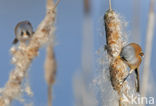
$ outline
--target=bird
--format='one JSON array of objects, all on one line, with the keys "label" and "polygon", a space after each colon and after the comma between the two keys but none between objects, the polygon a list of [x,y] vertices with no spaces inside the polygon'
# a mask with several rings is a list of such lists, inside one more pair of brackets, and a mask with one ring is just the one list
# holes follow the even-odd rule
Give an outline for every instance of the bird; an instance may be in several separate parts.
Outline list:
[{"label": "bird", "polygon": [[135,71],[136,79],[135,85],[136,87],[136,91],[139,92],[140,92],[139,76],[139,67],[142,61],[142,59],[144,55],[143,51],[142,50],[141,46],[136,43],[131,43],[123,47],[120,53],[120,56],[119,57],[129,66],[130,70],[127,76],[127,77],[124,78],[123,83],[133,71]]},{"label": "bird", "polygon": [[18,43],[18,41],[22,42],[26,42],[26,41],[30,40],[30,39],[32,36],[34,32],[33,33],[33,28],[31,23],[30,22],[26,20],[27,21],[22,21],[18,23],[15,27],[14,32],[15,33],[15,37],[12,43],[14,44]]}]

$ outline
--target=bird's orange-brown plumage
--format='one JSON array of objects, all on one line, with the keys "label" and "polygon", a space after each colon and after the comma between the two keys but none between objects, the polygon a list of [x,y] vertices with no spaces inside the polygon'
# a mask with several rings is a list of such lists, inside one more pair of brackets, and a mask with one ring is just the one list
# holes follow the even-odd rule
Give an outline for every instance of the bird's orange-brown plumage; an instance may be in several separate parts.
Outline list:
[{"label": "bird's orange-brown plumage", "polygon": [[130,67],[130,71],[128,75],[124,80],[125,81],[130,74],[134,71],[135,71],[136,77],[136,85],[135,83],[136,87],[136,91],[139,92],[140,92],[140,86],[139,81],[140,83],[139,78],[139,67],[142,61],[142,56],[144,55],[141,48],[138,44],[134,43],[131,43],[126,46],[122,48],[121,52],[119,57],[124,61],[125,61],[126,64]]}]

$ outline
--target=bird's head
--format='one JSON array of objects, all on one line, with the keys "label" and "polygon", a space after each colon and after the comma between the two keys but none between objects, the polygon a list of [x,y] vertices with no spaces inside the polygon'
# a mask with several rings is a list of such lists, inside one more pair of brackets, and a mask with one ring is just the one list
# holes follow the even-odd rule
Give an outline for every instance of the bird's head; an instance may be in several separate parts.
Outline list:
[{"label": "bird's head", "polygon": [[135,43],[131,43],[122,48],[120,55],[120,57],[130,65],[133,66],[134,65],[135,67],[135,65],[139,66],[142,60],[142,58],[144,55],[143,50],[142,52],[141,46]]},{"label": "bird's head", "polygon": [[16,26],[15,29],[15,33],[17,40],[21,41],[22,42],[28,40],[32,37],[33,33],[33,28],[30,22],[28,21],[21,21],[23,22],[19,22]]}]

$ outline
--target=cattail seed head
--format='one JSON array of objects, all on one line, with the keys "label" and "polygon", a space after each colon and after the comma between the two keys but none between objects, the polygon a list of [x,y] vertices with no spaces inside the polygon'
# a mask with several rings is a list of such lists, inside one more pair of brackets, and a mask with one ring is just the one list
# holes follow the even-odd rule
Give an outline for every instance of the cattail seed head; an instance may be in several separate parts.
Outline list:
[{"label": "cattail seed head", "polygon": [[120,94],[121,92],[122,86],[123,88],[123,83],[122,83],[124,78],[127,76],[127,65],[119,58],[116,59],[110,63],[110,69],[109,67],[110,71],[111,82],[114,89],[115,90]]},{"label": "cattail seed head", "polygon": [[110,63],[109,68],[110,74],[110,78],[112,86],[117,93],[118,93],[119,97],[119,106],[121,102],[123,104],[124,99],[123,95],[128,96],[130,96],[127,93],[129,89],[129,86],[126,80],[124,83],[124,78],[128,75],[127,66],[124,62],[119,56],[123,46],[123,40],[124,36],[122,35],[122,31],[121,22],[118,15],[111,9],[109,9],[105,14],[104,19],[105,25],[106,37],[106,41],[107,45],[106,46],[107,52],[109,56]]},{"label": "cattail seed head", "polygon": [[122,46],[121,35],[121,28],[120,21],[117,14],[112,10],[108,10],[104,16],[105,28],[106,34],[107,50],[108,54],[113,57],[115,57],[119,56]]},{"label": "cattail seed head", "polygon": [[47,56],[45,62],[45,78],[48,85],[52,85],[55,81],[56,73],[56,62],[54,53],[53,48],[50,44],[47,48]]}]

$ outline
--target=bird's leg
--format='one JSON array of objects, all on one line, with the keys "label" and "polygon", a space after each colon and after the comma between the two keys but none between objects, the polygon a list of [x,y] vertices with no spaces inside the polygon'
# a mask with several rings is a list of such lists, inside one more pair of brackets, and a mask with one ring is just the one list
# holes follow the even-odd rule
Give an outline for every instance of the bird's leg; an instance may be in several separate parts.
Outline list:
[{"label": "bird's leg", "polygon": [[129,73],[130,74],[135,70],[133,69],[131,69]]}]

